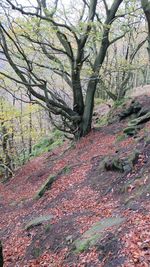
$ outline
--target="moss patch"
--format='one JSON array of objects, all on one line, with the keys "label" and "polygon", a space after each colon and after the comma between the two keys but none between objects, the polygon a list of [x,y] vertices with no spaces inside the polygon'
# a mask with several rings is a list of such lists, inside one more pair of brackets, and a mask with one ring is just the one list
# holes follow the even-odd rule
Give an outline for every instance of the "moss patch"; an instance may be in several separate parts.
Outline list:
[{"label": "moss patch", "polygon": [[58,175],[51,175],[53,176],[49,176],[45,182],[38,191],[34,197],[34,199],[38,199],[42,197],[47,190],[50,189],[51,186],[54,181],[56,180],[57,176]]},{"label": "moss patch", "polygon": [[117,218],[110,217],[112,218],[107,218],[97,223],[96,223],[87,231],[79,238],[75,241],[74,240],[75,250],[77,253],[85,251],[85,250],[94,245],[98,242],[97,241],[103,237],[103,231],[108,228],[114,226],[116,226],[120,224],[124,221],[124,218],[116,217]]},{"label": "moss patch", "polygon": [[53,215],[45,215],[47,216],[43,216],[37,217],[28,222],[25,226],[25,230],[28,230],[36,226],[40,225],[45,222],[48,221],[52,220],[53,219]]},{"label": "moss patch", "polygon": [[63,174],[68,174],[71,170],[71,166],[68,165],[64,167],[64,168],[54,175],[50,175],[44,183],[37,192],[34,197],[34,199],[38,199],[42,197],[46,191],[50,189],[53,183],[54,182],[55,182],[58,177]]}]

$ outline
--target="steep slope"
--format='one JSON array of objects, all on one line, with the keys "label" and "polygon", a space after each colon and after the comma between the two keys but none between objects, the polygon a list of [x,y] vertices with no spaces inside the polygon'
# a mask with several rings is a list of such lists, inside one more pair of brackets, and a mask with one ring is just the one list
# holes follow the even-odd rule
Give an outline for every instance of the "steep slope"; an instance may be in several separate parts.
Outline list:
[{"label": "steep slope", "polygon": [[[128,118],[92,131],[89,135],[70,147],[67,143],[62,147],[34,159],[18,170],[14,178],[5,184],[0,184],[0,239],[3,243],[3,250],[5,262],[4,267],[29,267],[33,266],[68,267],[80,266],[93,267],[115,267],[150,266],[150,205],[149,201],[150,195],[150,137],[149,133],[150,127],[150,121],[145,123],[135,136],[128,137],[123,134],[123,129],[127,126]],[[41,198],[37,199],[35,195],[50,175],[55,175],[56,179]],[[142,103],[146,105],[150,100],[146,98]]]}]

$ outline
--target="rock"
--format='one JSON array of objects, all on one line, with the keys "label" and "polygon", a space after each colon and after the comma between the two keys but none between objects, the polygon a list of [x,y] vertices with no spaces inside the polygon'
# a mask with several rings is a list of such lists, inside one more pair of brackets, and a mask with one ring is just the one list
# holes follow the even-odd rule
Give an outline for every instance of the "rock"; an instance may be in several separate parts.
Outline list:
[{"label": "rock", "polygon": [[66,241],[69,245],[70,244],[73,242],[73,237],[74,236],[70,235],[66,237]]},{"label": "rock", "polygon": [[111,217],[101,220],[101,221],[96,223],[88,230],[79,238],[73,242],[73,243],[75,247],[75,250],[78,254],[78,252],[82,252],[89,248],[90,247],[96,244],[98,240],[102,239],[104,234],[104,230],[108,228],[113,226],[117,226],[124,222],[124,218],[118,217]]},{"label": "rock", "polygon": [[134,166],[138,161],[139,156],[140,152],[141,151],[135,150],[131,155],[129,158],[129,160],[132,164]]},{"label": "rock", "polygon": [[140,117],[146,114],[150,111],[150,107],[149,109],[144,107],[138,112],[137,117]]},{"label": "rock", "polygon": [[2,245],[1,240],[0,242],[0,267],[3,267],[4,261],[3,263],[3,258]]},{"label": "rock", "polygon": [[[104,163],[103,164],[104,168],[108,171],[112,171],[125,172],[127,173],[131,171],[134,165],[137,163],[139,155],[140,152],[136,150],[130,155],[130,157],[123,158],[119,158],[119,156],[118,155],[107,157],[104,159]],[[102,167],[102,164],[101,165]]]},{"label": "rock", "polygon": [[149,135],[144,138],[145,144],[144,143],[145,147],[150,145],[150,136]]},{"label": "rock", "polygon": [[55,174],[54,175],[50,175],[41,187],[36,194],[35,193],[34,199],[38,199],[42,197],[47,190],[51,188],[51,186],[56,180],[60,175],[67,173],[71,170],[71,167],[67,165],[67,166],[64,167],[59,171]]},{"label": "rock", "polygon": [[124,133],[129,136],[133,136],[137,134],[138,130],[138,127],[132,125],[131,127],[131,125],[129,126],[123,130]]},{"label": "rock", "polygon": [[41,187],[36,194],[34,198],[37,199],[41,198],[48,189],[50,189],[51,186],[54,181],[56,180],[57,176],[51,175],[53,176],[49,176],[46,181]]},{"label": "rock", "polygon": [[130,126],[135,126],[146,122],[150,120],[150,112],[149,112],[144,115],[135,119],[130,121]]},{"label": "rock", "polygon": [[119,171],[123,172],[123,161],[116,156],[117,157],[107,157],[104,161],[104,168],[108,171]]},{"label": "rock", "polygon": [[25,227],[25,230],[28,230],[36,226],[40,225],[45,222],[50,221],[53,219],[53,215],[45,215],[47,216],[43,216],[37,217],[28,222]]},{"label": "rock", "polygon": [[133,100],[130,105],[129,107],[124,110],[119,114],[120,120],[122,120],[126,118],[127,117],[128,117],[133,114],[137,114],[141,109],[142,107],[140,103],[138,101],[134,100]]},{"label": "rock", "polygon": [[129,207],[128,208],[133,211],[137,211],[141,208],[140,207],[139,203],[129,203]]},{"label": "rock", "polygon": [[100,252],[99,256],[98,257],[100,262],[102,262],[105,257],[105,262],[104,266],[107,267],[117,267],[122,266],[125,260],[125,257],[121,256],[118,252],[119,252],[121,247],[121,243],[117,236],[116,237],[113,233],[109,232],[107,236],[101,241],[99,242],[101,243],[96,245],[98,254]]}]

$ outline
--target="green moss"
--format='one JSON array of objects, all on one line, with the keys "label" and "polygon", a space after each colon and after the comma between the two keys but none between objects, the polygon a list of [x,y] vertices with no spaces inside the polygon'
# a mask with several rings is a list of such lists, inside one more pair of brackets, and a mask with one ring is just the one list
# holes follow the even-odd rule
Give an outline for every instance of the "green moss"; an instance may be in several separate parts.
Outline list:
[{"label": "green moss", "polygon": [[45,233],[48,233],[49,232],[51,228],[51,224],[47,224],[46,226],[45,224],[44,230],[45,228]]},{"label": "green moss", "polygon": [[84,241],[80,241],[77,246],[75,250],[76,253],[81,253],[85,251],[89,248],[90,244],[90,241],[88,240]]},{"label": "green moss", "polygon": [[120,99],[122,100],[117,100],[115,101],[113,106],[116,108],[120,107],[124,105],[126,103],[127,99]]},{"label": "green moss", "polygon": [[51,175],[49,176],[44,183],[37,192],[34,197],[34,199],[38,200],[38,199],[42,197],[46,191],[50,189],[52,185],[60,175],[69,173],[71,169],[71,167],[67,165],[68,166],[66,166],[56,173],[57,174]]},{"label": "green moss", "polygon": [[67,165],[69,166],[66,166],[64,167],[62,172],[64,173],[62,174],[69,174],[71,170],[71,166]]},{"label": "green moss", "polygon": [[126,139],[127,139],[127,135],[125,134],[121,134],[117,136],[116,139],[117,142],[120,142]]},{"label": "green moss", "polygon": [[146,122],[150,120],[150,112],[147,112],[146,114],[142,116],[130,121],[130,125],[133,126],[135,126]]},{"label": "green moss", "polygon": [[34,258],[38,258],[41,254],[42,252],[40,248],[38,247],[34,247],[32,250],[32,254]]},{"label": "green moss", "polygon": [[101,117],[101,119],[100,117],[96,123],[97,126],[104,126],[108,124],[108,117],[105,115]]},{"label": "green moss", "polygon": [[47,190],[51,187],[52,183],[56,180],[57,176],[56,175],[53,175],[49,176],[45,182],[40,188],[34,197],[34,199],[38,199],[42,197]]},{"label": "green moss", "polygon": [[113,218],[108,218],[104,219],[99,222],[95,223],[91,228],[84,233],[81,237],[74,241],[75,251],[76,252],[78,253],[83,252],[89,248],[89,247],[94,246],[97,242],[97,241],[103,237],[104,230],[108,228],[113,226],[117,226],[123,222],[124,220],[123,218],[117,217],[111,217]]},{"label": "green moss", "polygon": [[31,157],[35,157],[40,155],[46,152],[48,152],[63,144],[64,140],[65,140],[64,135],[62,132],[56,129],[53,129],[53,130],[50,135],[41,139],[38,143],[33,146],[31,155],[29,156]]},{"label": "green moss", "polygon": [[59,139],[57,140],[50,145],[48,149],[48,151],[50,151],[56,148],[57,147],[61,146],[63,144],[63,140],[61,139]]},{"label": "green moss", "polygon": [[130,125],[124,129],[124,133],[129,136],[133,136],[133,135],[137,134],[138,130],[139,129],[135,126],[132,126]]},{"label": "green moss", "polygon": [[100,98],[95,98],[94,100],[94,104],[95,106],[106,103],[106,101]]},{"label": "green moss", "polygon": [[61,139],[64,138],[64,133],[63,132],[58,130],[59,129],[54,128],[52,132],[52,135],[55,140],[57,139]]}]

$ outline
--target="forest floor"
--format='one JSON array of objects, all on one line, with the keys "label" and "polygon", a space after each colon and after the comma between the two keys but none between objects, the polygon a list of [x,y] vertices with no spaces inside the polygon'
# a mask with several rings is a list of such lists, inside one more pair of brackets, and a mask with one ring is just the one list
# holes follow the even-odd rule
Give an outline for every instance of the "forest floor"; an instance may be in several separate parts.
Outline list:
[{"label": "forest floor", "polygon": [[[30,161],[16,172],[15,176],[6,183],[0,183],[0,239],[3,243],[4,267],[31,267],[35,266],[56,267],[131,267],[133,266],[146,267],[150,266],[150,142],[146,140],[150,137],[150,121],[144,124],[142,128],[136,136],[123,138],[123,130],[127,124],[127,120],[118,122],[92,130],[90,134],[76,143],[70,146],[67,142],[61,147],[56,149],[52,152],[46,153]],[[101,164],[106,156],[114,156],[119,155],[119,158],[129,157],[133,152],[139,150],[138,158],[131,170],[127,172],[109,171],[104,168]],[[38,199],[35,198],[36,193],[50,175],[60,172],[50,189],[46,191],[42,197]],[[28,228],[26,226],[31,220],[42,216],[51,216],[51,219]]]}]

